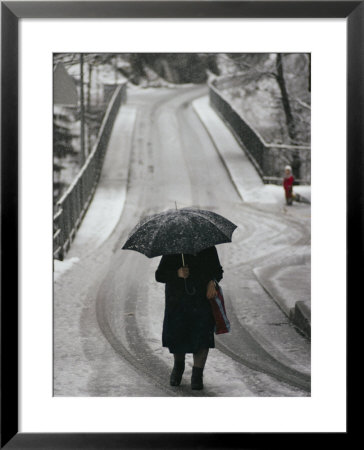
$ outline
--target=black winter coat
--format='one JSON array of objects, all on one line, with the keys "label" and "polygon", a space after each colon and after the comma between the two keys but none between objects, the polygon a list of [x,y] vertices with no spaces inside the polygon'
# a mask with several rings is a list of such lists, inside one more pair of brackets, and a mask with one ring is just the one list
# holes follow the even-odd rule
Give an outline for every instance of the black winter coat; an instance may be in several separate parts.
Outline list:
[{"label": "black winter coat", "polygon": [[[210,303],[206,296],[208,282],[212,280],[221,281],[223,270],[220,264],[217,252],[215,247],[210,247],[195,255],[184,254],[185,264],[189,267],[190,277],[185,280],[178,277],[177,271],[182,265],[182,259],[181,254],[163,256],[155,275],[156,281],[165,283],[165,308],[162,337],[162,345],[169,348],[170,353],[195,353],[203,348],[211,348],[215,347],[214,336],[214,328],[215,324]],[[185,281],[189,292],[195,292],[192,296],[186,292]]]}]

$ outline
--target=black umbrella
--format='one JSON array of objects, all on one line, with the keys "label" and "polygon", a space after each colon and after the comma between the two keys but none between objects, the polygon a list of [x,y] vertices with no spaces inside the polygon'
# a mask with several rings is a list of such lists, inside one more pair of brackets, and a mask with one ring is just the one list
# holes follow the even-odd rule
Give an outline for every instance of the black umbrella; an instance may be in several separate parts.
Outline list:
[{"label": "black umbrella", "polygon": [[184,262],[183,254],[195,254],[202,250],[215,245],[223,243],[231,242],[233,232],[237,226],[222,216],[211,211],[189,208],[181,208],[183,209],[170,210],[148,216],[141,220],[132,231],[122,249],[128,249],[137,251],[145,255],[150,258],[163,255],[182,253],[183,266]]}]

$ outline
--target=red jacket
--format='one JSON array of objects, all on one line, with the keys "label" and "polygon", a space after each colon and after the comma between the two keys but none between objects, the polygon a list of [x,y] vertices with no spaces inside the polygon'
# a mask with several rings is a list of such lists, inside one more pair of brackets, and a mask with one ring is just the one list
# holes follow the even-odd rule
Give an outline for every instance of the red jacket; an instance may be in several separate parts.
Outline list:
[{"label": "red jacket", "polygon": [[283,181],[283,185],[285,192],[287,198],[290,198],[292,195],[292,188],[294,180],[294,178],[292,174],[290,177],[285,177]]}]

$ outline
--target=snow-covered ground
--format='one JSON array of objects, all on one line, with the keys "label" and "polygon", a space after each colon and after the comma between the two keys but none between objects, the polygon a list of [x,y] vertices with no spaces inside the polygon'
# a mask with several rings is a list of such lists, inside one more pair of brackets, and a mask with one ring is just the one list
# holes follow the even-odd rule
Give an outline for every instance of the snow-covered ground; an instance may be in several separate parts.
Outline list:
[{"label": "snow-covered ground", "polygon": [[[233,329],[231,335],[216,338],[217,349],[211,350],[205,372],[205,390],[198,395],[217,396],[307,396],[308,390],[297,388],[293,380],[304,380],[310,369],[310,345],[288,322],[287,318],[264,290],[252,270],[270,264],[276,265],[296,251],[309,251],[310,207],[300,204],[285,208],[282,187],[264,185],[254,175],[254,171],[242,152],[234,154],[234,163],[229,169],[228,158],[216,151],[217,142],[213,140],[189,103],[206,93],[202,87],[186,87],[177,89],[131,89],[127,109],[134,112],[134,120],[119,120],[114,128],[112,139],[123,147],[123,152],[118,153],[118,144],[111,145],[103,171],[100,187],[101,195],[95,197],[66,259],[62,262],[55,262],[55,338],[54,379],[55,395],[124,395],[131,396],[192,395],[187,386],[192,364],[189,357],[183,385],[173,392],[167,386],[172,356],[161,345],[161,329],[164,305],[163,286],[154,282],[154,274],[158,261],[150,260],[134,252],[120,250],[128,233],[142,215],[174,206],[174,200],[181,206],[195,205],[220,212],[239,225],[231,244],[217,247],[225,270],[224,289]],[[299,186],[296,190],[309,198],[310,188]],[[128,176],[114,177],[118,170],[127,170]],[[111,185],[106,198],[101,192]],[[231,167],[243,167],[242,172],[233,171]],[[226,128],[220,132],[225,137]]]}]

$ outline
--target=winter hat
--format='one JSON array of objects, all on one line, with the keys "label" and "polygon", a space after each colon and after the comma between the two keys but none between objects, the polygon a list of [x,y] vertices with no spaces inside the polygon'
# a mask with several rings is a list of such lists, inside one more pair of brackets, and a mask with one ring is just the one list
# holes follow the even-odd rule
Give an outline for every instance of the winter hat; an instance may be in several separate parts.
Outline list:
[{"label": "winter hat", "polygon": [[292,169],[290,165],[286,165],[288,166],[285,166],[285,170],[290,170],[288,171],[292,172]]}]

